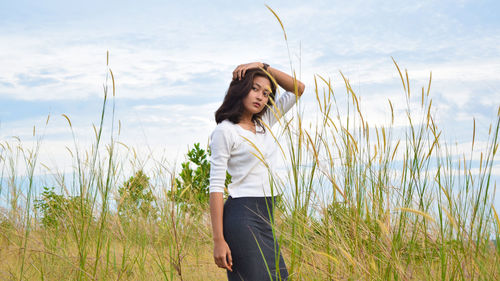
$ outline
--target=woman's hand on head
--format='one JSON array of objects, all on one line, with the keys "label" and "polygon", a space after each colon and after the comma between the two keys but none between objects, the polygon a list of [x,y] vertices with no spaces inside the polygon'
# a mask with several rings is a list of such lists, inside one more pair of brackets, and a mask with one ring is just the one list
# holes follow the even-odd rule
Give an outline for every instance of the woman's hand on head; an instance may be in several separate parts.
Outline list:
[{"label": "woman's hand on head", "polygon": [[257,68],[261,68],[264,66],[263,63],[259,62],[253,62],[251,63],[238,65],[233,72],[233,80],[241,80],[244,76],[246,72],[248,69]]},{"label": "woman's hand on head", "polygon": [[214,260],[218,267],[228,269],[226,270],[232,271],[232,259],[231,252],[227,243],[225,240],[216,240],[218,241],[214,241]]}]

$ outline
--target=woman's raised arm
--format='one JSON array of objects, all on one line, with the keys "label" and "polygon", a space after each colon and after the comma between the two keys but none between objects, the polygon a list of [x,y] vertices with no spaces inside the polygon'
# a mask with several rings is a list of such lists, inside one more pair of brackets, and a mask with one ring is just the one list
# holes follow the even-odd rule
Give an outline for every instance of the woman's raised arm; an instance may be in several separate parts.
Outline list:
[{"label": "woman's raised arm", "polygon": [[[273,67],[269,66],[268,65],[267,70],[273,77],[276,80],[277,84],[287,91],[295,93],[296,92],[299,97],[304,93],[305,86],[302,82],[287,74]],[[260,62],[252,62],[254,63],[243,64],[238,66],[233,72],[233,79],[241,79],[245,74],[248,69],[255,68],[264,68],[264,63]],[[297,87],[297,93],[295,90]]]}]

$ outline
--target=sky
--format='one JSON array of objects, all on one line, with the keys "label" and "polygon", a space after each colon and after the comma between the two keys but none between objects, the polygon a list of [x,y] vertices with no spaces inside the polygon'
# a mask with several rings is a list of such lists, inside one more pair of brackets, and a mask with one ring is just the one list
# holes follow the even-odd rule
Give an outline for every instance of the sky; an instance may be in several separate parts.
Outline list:
[{"label": "sky", "polygon": [[[486,142],[489,125],[495,120],[500,102],[500,34],[499,1],[183,1],[0,1],[0,140],[10,140],[16,135],[24,143],[33,143],[33,125],[44,137],[39,160],[50,168],[63,169],[72,164],[65,146],[72,147],[74,140],[64,114],[70,118],[78,143],[84,147],[90,145],[93,132],[91,126],[99,121],[106,75],[106,52],[116,81],[115,117],[121,124],[120,141],[141,151],[163,151],[172,163],[182,162],[187,149],[197,142],[207,146],[209,134],[215,126],[214,113],[221,103],[230,81],[232,70],[239,64],[260,60],[289,73],[292,67],[307,87],[300,104],[306,118],[315,114],[314,76],[330,77],[337,96],[346,95],[340,71],[349,78],[354,90],[360,97],[361,108],[373,125],[385,125],[390,116],[387,98],[392,100],[396,112],[403,113],[406,106],[401,81],[391,58],[395,59],[402,69],[407,69],[415,93],[426,87],[432,70],[431,94],[435,118],[446,140],[468,150],[472,137],[473,117],[476,122],[476,140]],[[266,5],[278,14],[286,30],[286,42],[279,23]],[[493,174],[500,177],[500,166],[496,159]],[[104,131],[110,131],[109,114]]]}]

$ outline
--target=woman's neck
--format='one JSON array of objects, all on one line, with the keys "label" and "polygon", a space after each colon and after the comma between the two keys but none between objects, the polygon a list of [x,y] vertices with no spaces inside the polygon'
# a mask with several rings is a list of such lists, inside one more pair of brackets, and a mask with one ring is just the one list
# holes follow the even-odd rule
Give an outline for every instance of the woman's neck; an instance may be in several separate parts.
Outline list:
[{"label": "woman's neck", "polygon": [[239,123],[253,124],[253,115],[251,114],[243,114],[240,119]]}]

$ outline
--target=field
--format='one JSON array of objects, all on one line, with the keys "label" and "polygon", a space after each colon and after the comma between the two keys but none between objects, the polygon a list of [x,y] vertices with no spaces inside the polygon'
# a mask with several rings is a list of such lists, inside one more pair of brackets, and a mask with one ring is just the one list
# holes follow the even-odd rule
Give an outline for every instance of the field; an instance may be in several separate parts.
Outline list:
[{"label": "field", "polygon": [[[420,92],[411,92],[408,74],[395,63],[409,110],[396,117],[389,99],[391,125],[371,128],[359,108],[359,99],[345,77],[345,92],[349,105],[339,105],[329,80],[316,76],[316,86],[308,92],[316,95],[316,120],[313,126],[306,124],[300,111],[284,116],[275,131],[286,172],[272,174],[274,187],[285,189],[287,195],[278,203],[273,228],[280,242],[292,280],[498,280],[500,276],[499,218],[493,204],[493,194],[496,184],[491,178],[491,171],[498,148],[500,109],[488,132],[488,146],[482,151],[475,149],[475,126],[469,155],[456,156],[445,141],[431,113],[431,82]],[[113,117],[115,81],[109,68],[105,87],[101,123],[94,129],[95,141],[91,148],[76,147],[68,149],[74,164],[71,173],[52,171],[51,186],[44,186],[34,172],[44,163],[38,163],[37,156],[44,139],[38,137],[34,145],[26,145],[17,140],[4,140],[0,145],[0,158],[2,211],[0,215],[0,280],[225,280],[225,272],[215,266],[212,256],[211,228],[207,201],[208,153],[197,145],[188,155],[189,163],[179,171],[167,165],[164,159],[149,159],[147,168],[133,148],[117,141],[119,129]],[[409,124],[401,135],[394,132],[394,118],[405,118]],[[111,115],[111,139],[102,139],[105,118]],[[15,170],[22,166],[27,173],[21,177]],[[129,165],[135,173],[126,174]],[[71,119],[64,115],[71,130]]]}]

